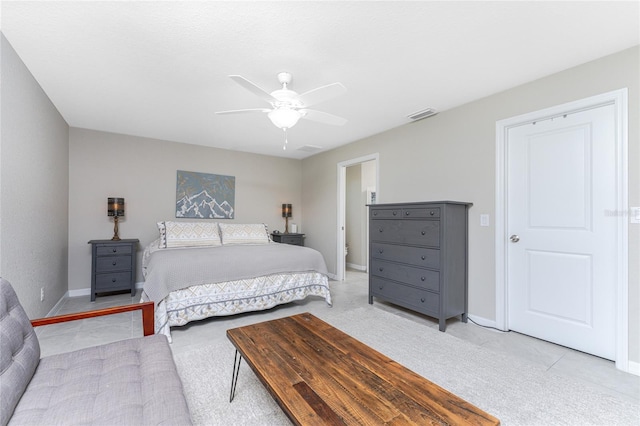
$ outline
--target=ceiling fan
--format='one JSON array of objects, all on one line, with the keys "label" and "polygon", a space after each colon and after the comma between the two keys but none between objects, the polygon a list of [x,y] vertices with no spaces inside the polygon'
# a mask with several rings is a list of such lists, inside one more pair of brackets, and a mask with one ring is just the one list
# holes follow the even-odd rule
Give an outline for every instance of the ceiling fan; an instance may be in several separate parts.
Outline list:
[{"label": "ceiling fan", "polygon": [[[288,88],[293,76],[287,72],[281,72],[277,76],[282,88],[269,93],[252,82],[239,75],[228,76],[237,83],[270,104],[272,108],[257,108],[225,111],[215,112],[219,114],[253,113],[258,112],[265,113],[275,126],[285,131],[295,125],[301,118],[331,125],[342,125],[346,123],[346,119],[325,112],[309,109],[308,107],[328,100],[346,93],[346,88],[340,83],[332,83],[300,94]],[[282,149],[286,149],[287,140],[285,135],[285,145]]]}]

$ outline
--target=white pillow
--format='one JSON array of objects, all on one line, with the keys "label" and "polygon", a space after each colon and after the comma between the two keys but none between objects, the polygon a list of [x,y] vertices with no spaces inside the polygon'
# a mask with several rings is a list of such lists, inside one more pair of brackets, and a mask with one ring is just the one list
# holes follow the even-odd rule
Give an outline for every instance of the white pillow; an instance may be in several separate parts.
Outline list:
[{"label": "white pillow", "polygon": [[221,246],[218,224],[214,222],[187,222],[165,221],[163,222],[158,222],[158,226],[160,233],[160,246],[164,248],[213,246]]},{"label": "white pillow", "polygon": [[270,240],[266,224],[225,224],[219,223],[223,245],[246,244],[266,244],[270,243]]},{"label": "white pillow", "polygon": [[166,248],[166,230],[165,223],[166,222],[162,221],[161,222],[157,222],[157,226],[159,231],[159,241],[158,246],[161,248]]}]

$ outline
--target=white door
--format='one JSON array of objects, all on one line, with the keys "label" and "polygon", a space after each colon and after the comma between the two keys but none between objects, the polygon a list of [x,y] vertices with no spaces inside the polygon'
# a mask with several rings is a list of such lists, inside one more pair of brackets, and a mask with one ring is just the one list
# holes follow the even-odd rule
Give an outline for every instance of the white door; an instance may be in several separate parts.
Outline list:
[{"label": "white door", "polygon": [[614,105],[607,105],[509,129],[507,137],[507,225],[509,241],[507,247],[508,323],[509,329],[613,360],[616,352],[616,302],[617,222],[609,213],[616,209],[616,154]]}]

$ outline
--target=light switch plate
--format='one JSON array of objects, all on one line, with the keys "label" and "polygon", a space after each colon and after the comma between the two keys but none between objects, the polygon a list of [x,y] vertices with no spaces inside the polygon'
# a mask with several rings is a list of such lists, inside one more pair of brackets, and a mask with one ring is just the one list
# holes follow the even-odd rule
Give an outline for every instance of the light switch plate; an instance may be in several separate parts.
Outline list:
[{"label": "light switch plate", "polygon": [[640,207],[630,207],[630,222],[640,224]]},{"label": "light switch plate", "polygon": [[489,226],[489,215],[487,214],[481,214],[480,217],[480,226],[487,227]]}]

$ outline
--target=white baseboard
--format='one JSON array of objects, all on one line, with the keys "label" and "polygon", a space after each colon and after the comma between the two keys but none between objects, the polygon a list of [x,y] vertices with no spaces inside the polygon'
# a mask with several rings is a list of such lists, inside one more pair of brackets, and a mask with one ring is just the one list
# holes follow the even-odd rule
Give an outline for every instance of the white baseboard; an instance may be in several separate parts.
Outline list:
[{"label": "white baseboard", "polygon": [[46,316],[46,317],[50,317],[56,315],[60,307],[64,301],[68,296],[69,292],[67,291],[58,301],[51,309]]},{"label": "white baseboard", "polygon": [[[91,292],[91,288],[87,288],[73,290],[69,290],[66,296],[71,297],[75,297],[90,296]],[[135,287],[137,289],[142,289],[143,287],[143,282],[136,282]]]},{"label": "white baseboard", "polygon": [[90,296],[91,290],[90,288],[83,288],[85,289],[70,290],[67,292],[67,296],[70,297],[75,297]]},{"label": "white baseboard", "polygon": [[485,318],[478,316],[472,315],[468,315],[469,320],[473,321],[475,323],[480,326],[485,327],[497,329],[497,332],[501,330],[497,325],[496,321]]},{"label": "white baseboard", "polygon": [[[486,327],[497,329],[498,332],[501,329],[497,326],[495,321],[473,315],[468,315],[469,320],[470,320],[481,326]],[[633,374],[640,377],[640,363],[634,362],[632,361],[628,361],[628,373]]]},{"label": "white baseboard", "polygon": [[346,267],[349,268],[365,272],[366,270],[366,265],[360,265],[352,263],[346,263]]}]

